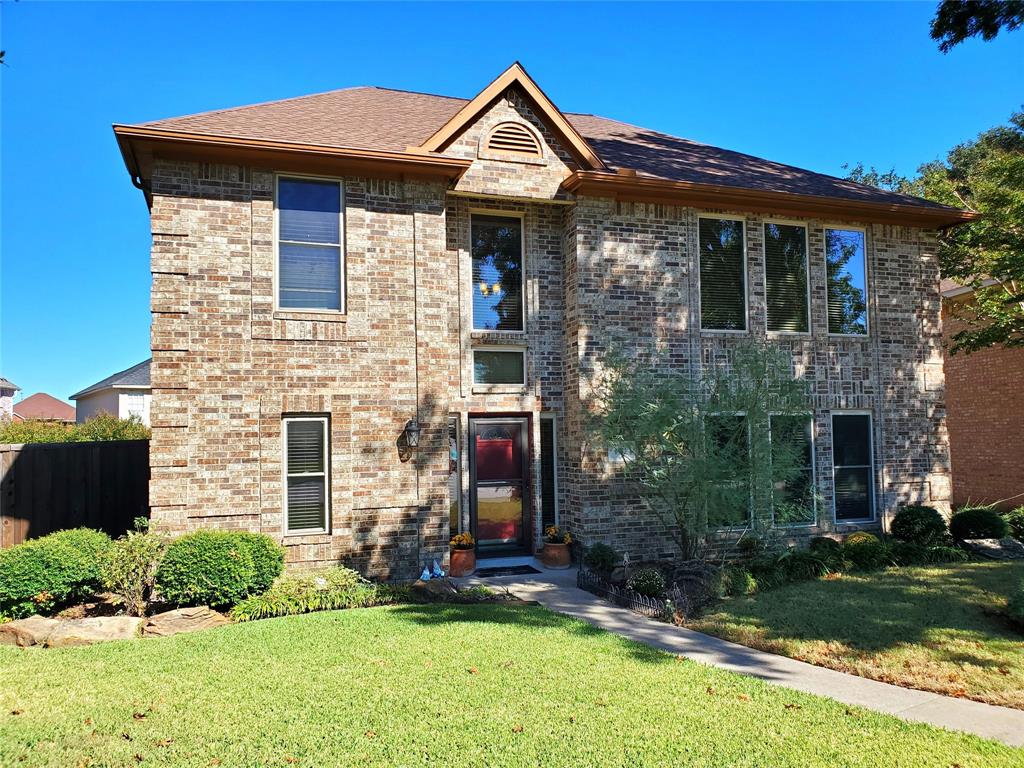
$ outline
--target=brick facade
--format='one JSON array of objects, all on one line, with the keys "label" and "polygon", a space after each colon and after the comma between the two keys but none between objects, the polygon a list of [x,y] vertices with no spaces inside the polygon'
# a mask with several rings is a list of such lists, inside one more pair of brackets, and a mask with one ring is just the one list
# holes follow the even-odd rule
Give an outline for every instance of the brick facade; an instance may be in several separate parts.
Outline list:
[{"label": "brick facade", "polygon": [[[530,526],[539,535],[541,413],[556,416],[560,520],[583,542],[605,540],[638,557],[670,554],[657,520],[645,519],[585,430],[593,383],[610,343],[657,344],[661,363],[684,376],[725,357],[740,337],[765,335],[764,271],[760,231],[765,215],[740,212],[747,224],[749,334],[701,334],[698,323],[696,249],[698,211],[691,208],[568,196],[558,186],[574,163],[518,95],[511,91],[445,151],[474,161],[457,184],[344,177],[346,311],[344,315],[275,310],[273,173],[267,169],[156,159],[152,175],[152,514],[157,525],[175,532],[215,526],[262,531],[284,540],[292,565],[346,562],[375,577],[407,578],[431,559],[445,560],[449,530],[447,418],[459,415],[465,462],[469,415],[526,415],[530,425]],[[887,513],[908,500],[948,505],[950,487],[944,418],[937,265],[933,237],[922,230],[867,224],[871,333],[868,339],[836,339],[825,332],[824,222],[806,218],[810,241],[812,333],[774,337],[814,386],[816,480],[825,501],[816,530],[831,530],[831,410],[862,409],[873,413],[878,510]],[[469,221],[472,213],[493,211],[523,217],[526,331],[497,334],[472,331]],[[282,416],[294,412],[330,416],[330,534],[285,537],[282,503]],[[472,349],[479,345],[511,345],[527,349],[527,386],[481,388],[472,383]],[[544,143],[544,158],[526,163],[479,152],[482,137],[505,120],[528,123]],[[395,445],[407,420],[414,418],[424,427],[419,448],[405,461]],[[463,465],[462,496],[468,500],[469,473]]]}]

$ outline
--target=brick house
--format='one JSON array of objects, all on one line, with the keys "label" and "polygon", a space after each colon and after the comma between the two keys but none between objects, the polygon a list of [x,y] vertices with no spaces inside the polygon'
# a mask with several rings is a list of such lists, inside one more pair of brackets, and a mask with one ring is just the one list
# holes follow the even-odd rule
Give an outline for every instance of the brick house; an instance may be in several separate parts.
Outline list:
[{"label": "brick house", "polygon": [[450,532],[470,529],[484,555],[533,551],[544,525],[558,521],[584,542],[606,541],[638,558],[671,553],[665,534],[618,482],[615,462],[589,438],[584,421],[596,375],[610,343],[658,342],[662,362],[685,376],[726,356],[739,339],[767,337],[792,353],[795,371],[812,382],[814,411],[807,419],[808,477],[821,494],[792,529],[802,533],[876,527],[902,502],[949,503],[950,479],[944,417],[938,268],[933,233],[968,216],[961,211],[587,114],[564,114],[516,63],[471,100],[367,87],[114,128],[129,172],[150,206],[152,230],[152,519],[173,532],[213,526],[261,531],[282,539],[293,565],[346,562],[373,576],[408,577],[433,558],[446,559]]}]

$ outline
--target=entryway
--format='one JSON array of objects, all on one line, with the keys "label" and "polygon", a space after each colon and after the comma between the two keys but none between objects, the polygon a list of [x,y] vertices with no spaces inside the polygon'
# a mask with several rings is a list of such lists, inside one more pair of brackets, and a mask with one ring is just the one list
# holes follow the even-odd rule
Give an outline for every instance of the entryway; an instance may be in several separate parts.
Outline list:
[{"label": "entryway", "polygon": [[528,553],[530,542],[529,518],[528,447],[528,419],[523,417],[471,417],[469,421],[469,434],[471,530],[481,556]]}]

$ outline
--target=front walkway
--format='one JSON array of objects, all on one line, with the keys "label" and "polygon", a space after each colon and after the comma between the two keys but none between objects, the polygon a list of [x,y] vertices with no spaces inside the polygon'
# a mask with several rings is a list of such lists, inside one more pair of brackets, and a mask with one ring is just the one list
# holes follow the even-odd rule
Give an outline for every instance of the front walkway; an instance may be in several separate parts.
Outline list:
[{"label": "front walkway", "polygon": [[950,729],[968,732],[1013,746],[1024,746],[1024,711],[900,687],[816,666],[785,657],[753,649],[691,630],[647,619],[603,600],[576,587],[576,570],[572,569],[528,575],[459,580],[506,588],[522,599],[535,600],[551,610],[580,619],[626,638],[707,664],[801,691],[828,697],[842,702],[893,715],[909,721],[919,721]]}]

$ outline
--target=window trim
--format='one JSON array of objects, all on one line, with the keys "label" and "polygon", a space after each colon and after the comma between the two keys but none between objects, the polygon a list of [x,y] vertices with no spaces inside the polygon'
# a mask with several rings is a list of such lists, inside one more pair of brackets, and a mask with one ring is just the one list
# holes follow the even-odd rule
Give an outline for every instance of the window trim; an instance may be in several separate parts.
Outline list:
[{"label": "window trim", "polygon": [[775,417],[804,416],[810,423],[810,444],[812,503],[813,521],[808,523],[777,523],[775,515],[774,484],[772,490],[772,503],[771,524],[773,528],[791,529],[796,528],[814,528],[818,526],[817,487],[817,465],[816,458],[817,436],[817,422],[813,410],[809,412],[788,414],[779,412],[769,412],[768,419],[769,446],[771,445],[772,435],[771,419]]},{"label": "window trim", "polygon": [[[554,525],[560,526],[559,482],[558,461],[558,426],[557,415],[552,412],[543,412],[539,415],[541,420],[548,420],[552,422],[552,455],[553,481]],[[538,462],[539,467],[542,472],[542,464]],[[538,435],[538,449],[539,447],[539,433]]]},{"label": "window trim", "polygon": [[[876,484],[877,486],[875,451],[876,443],[874,429],[874,419],[872,411],[863,409],[836,409],[829,412],[832,466],[832,521],[835,526],[858,526],[876,523],[879,518],[878,513]],[[863,465],[836,465],[834,417],[838,416],[853,416],[862,415],[868,417],[869,453],[869,459],[870,497],[872,516],[867,518],[837,520],[836,512],[836,499],[835,479],[837,466],[844,466],[858,467]]]},{"label": "window trim", "polygon": [[[273,304],[275,312],[287,313],[328,315],[336,317],[345,315],[347,311],[347,280],[346,205],[345,186],[343,178],[310,175],[306,174],[275,172],[274,176],[272,200],[273,208]],[[280,249],[279,184],[282,179],[292,179],[336,183],[339,188],[339,309],[288,307],[281,306],[280,297]],[[283,241],[288,243],[309,244],[298,241]]]},{"label": "window trim", "polygon": [[[813,333],[811,290],[811,266],[809,242],[810,227],[808,221],[779,218],[766,218],[761,220],[762,260],[764,272],[765,298],[765,329],[767,337],[810,337]],[[805,239],[805,265],[807,278],[805,282],[806,295],[807,321],[808,327],[806,331],[781,331],[769,329],[768,304],[767,247],[766,227],[771,224],[794,226],[799,226],[804,229]]]},{"label": "window trim", "polygon": [[[514,388],[514,391],[521,391],[527,388],[528,373],[527,368],[527,347],[518,345],[474,345],[470,352],[471,374],[472,386],[474,390],[485,391],[506,388]],[[522,355],[523,363],[523,381],[518,383],[486,383],[478,382],[475,378],[475,356],[476,352],[501,352],[518,353]]]},{"label": "window trim", "polygon": [[[841,339],[865,339],[871,336],[871,323],[870,318],[872,305],[870,288],[871,284],[871,278],[868,231],[866,227],[836,223],[822,224],[823,248],[823,259],[825,270],[826,283],[825,302],[826,315],[825,320],[825,328],[829,337]],[[865,306],[865,332],[861,334],[855,334],[833,333],[828,330],[828,269],[827,230],[858,231],[863,234],[864,244]]]},{"label": "window trim", "polygon": [[[719,215],[711,213],[698,213],[697,220],[697,267],[696,271],[697,283],[697,326],[701,334],[728,335],[736,336],[749,334],[751,331],[748,277],[749,239],[746,233],[747,221],[745,216]],[[744,329],[707,329],[702,326],[702,303],[703,297],[700,264],[700,260],[702,255],[700,245],[700,222],[703,219],[736,221],[741,223],[743,242],[742,255],[743,289]]]},{"label": "window trim", "polygon": [[[285,536],[298,536],[324,534],[330,534],[331,511],[330,452],[330,419],[328,415],[303,414],[289,415],[285,414],[282,418],[282,500],[283,522],[282,526]],[[325,499],[324,526],[316,529],[293,529],[289,526],[288,481],[289,477],[313,477],[321,475],[324,479],[324,495]],[[288,473],[288,424],[298,421],[314,421],[324,423],[324,471],[320,473]]]},{"label": "window trim", "polygon": [[[475,333],[482,333],[490,335],[507,335],[518,338],[527,335],[527,307],[528,301],[527,290],[526,225],[526,213],[522,211],[512,211],[471,207],[468,211],[469,216],[468,237],[468,247],[470,274],[469,287],[470,294],[468,306],[470,315],[470,332]],[[520,220],[521,235],[520,240],[521,280],[520,284],[522,329],[516,330],[476,328],[473,307],[476,284],[473,278],[473,219],[477,216],[487,216],[499,218],[516,218]]]}]

